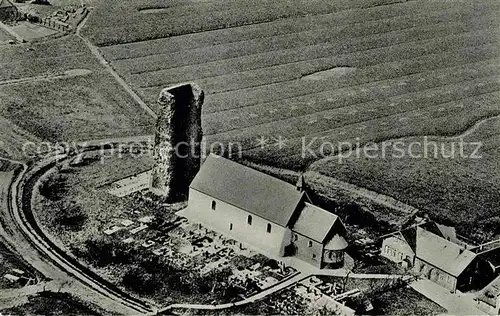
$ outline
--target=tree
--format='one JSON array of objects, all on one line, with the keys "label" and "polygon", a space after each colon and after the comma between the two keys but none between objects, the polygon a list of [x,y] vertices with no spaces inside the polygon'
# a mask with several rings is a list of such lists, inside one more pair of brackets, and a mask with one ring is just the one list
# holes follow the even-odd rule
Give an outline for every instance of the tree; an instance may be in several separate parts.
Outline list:
[{"label": "tree", "polygon": [[63,176],[59,174],[51,174],[45,178],[42,182],[39,187],[39,193],[44,197],[50,200],[54,201],[58,201],[62,199],[67,191],[67,179]]}]

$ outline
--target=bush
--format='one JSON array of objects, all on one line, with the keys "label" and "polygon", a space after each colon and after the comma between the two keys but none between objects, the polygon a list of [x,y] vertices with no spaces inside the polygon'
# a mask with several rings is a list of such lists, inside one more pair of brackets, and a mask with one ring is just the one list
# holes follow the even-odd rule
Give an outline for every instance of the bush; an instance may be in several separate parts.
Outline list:
[{"label": "bush", "polygon": [[123,276],[122,281],[123,285],[128,289],[140,294],[152,294],[160,290],[163,284],[162,280],[155,275],[154,273],[146,272],[143,268],[135,266],[128,270]]},{"label": "bush", "polygon": [[82,207],[73,202],[67,204],[63,203],[59,206],[59,210],[54,218],[54,224],[61,226],[66,229],[72,230],[73,231],[77,231],[81,230],[86,221],[88,217],[82,209]]},{"label": "bush", "polygon": [[104,267],[113,264],[126,264],[131,262],[134,258],[135,254],[119,242],[113,241],[106,237],[98,237],[92,239],[86,240],[82,249],[78,248],[73,250],[78,256],[83,258],[90,262],[90,263],[99,267]]},{"label": "bush", "polygon": [[40,183],[39,190],[40,194],[47,199],[54,201],[58,201],[63,198],[67,191],[67,178],[60,174],[51,174]]}]

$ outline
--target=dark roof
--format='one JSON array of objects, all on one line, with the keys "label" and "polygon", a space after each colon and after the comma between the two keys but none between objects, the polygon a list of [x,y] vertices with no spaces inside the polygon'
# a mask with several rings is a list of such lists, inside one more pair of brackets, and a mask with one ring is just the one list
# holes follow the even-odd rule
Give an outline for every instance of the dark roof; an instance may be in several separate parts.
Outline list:
[{"label": "dark roof", "polygon": [[445,237],[442,232],[439,228],[438,226],[439,225],[434,222],[426,222],[416,226],[412,226],[401,230],[400,233],[414,252],[416,251],[416,237],[417,227],[420,227],[432,233],[441,237]]},{"label": "dark roof", "polygon": [[416,251],[416,227],[410,227],[412,228],[405,229],[400,231],[400,232],[402,236],[406,241],[407,243],[414,252]]},{"label": "dark roof", "polygon": [[283,181],[232,161],[225,158],[210,154],[201,167],[200,170],[192,182],[190,188],[237,207],[284,227],[288,225],[290,220],[302,198],[302,193],[297,190],[295,186]]},{"label": "dark roof", "polygon": [[493,267],[494,266],[496,270],[499,266],[500,268],[500,248],[495,248],[497,249],[493,249],[482,252],[478,254],[478,256],[490,263]]},{"label": "dark roof", "polygon": [[318,242],[323,243],[331,230],[333,226],[338,219],[338,216],[323,209],[306,202],[303,207],[297,220],[293,225],[292,230],[300,234],[308,237]]}]

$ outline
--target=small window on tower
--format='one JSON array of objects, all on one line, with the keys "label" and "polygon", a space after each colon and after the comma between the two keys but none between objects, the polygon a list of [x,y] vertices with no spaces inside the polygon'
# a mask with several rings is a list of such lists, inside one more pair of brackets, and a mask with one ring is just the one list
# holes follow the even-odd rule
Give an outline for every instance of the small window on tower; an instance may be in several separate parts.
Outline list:
[{"label": "small window on tower", "polygon": [[211,205],[211,209],[214,210],[216,210],[216,201],[212,201]]},{"label": "small window on tower", "polygon": [[252,225],[252,216],[250,215],[248,215],[247,220],[248,225]]},{"label": "small window on tower", "polygon": [[233,224],[231,222],[230,225],[229,229],[232,230],[233,228]]},{"label": "small window on tower", "polygon": [[271,233],[271,224],[268,223],[267,226],[267,233]]},{"label": "small window on tower", "polygon": [[308,247],[312,247],[313,244],[312,241],[309,241],[308,243]]}]

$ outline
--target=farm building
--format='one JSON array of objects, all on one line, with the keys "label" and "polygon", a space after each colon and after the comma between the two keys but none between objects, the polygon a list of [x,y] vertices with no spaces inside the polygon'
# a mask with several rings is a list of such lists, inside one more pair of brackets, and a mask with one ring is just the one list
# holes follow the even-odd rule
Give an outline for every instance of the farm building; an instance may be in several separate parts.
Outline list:
[{"label": "farm building", "polygon": [[[412,267],[415,263],[416,241],[417,243],[416,237],[417,227],[413,226],[390,234],[383,237],[381,251],[381,255],[386,258],[404,267]],[[438,224],[434,222],[426,222],[418,226],[437,235],[454,242],[458,242],[454,228]]]},{"label": "farm building", "polygon": [[250,245],[276,257],[294,256],[319,268],[337,268],[342,266],[344,261],[344,251],[347,247],[345,236],[345,228],[341,220],[334,214],[311,204],[306,194],[295,186],[227,159],[213,155],[209,155],[190,186],[189,192],[188,209],[182,214],[191,220],[206,225],[243,243]]},{"label": "farm building", "polygon": [[0,21],[12,21],[17,19],[19,15],[19,12],[16,6],[9,0],[0,0]]},{"label": "farm building", "polygon": [[414,270],[420,273],[429,279],[452,291],[459,290],[466,291],[477,287],[483,277],[487,275],[489,270],[493,273],[492,269],[488,266],[486,262],[479,260],[474,252],[433,233],[418,227],[417,226],[416,249],[416,254]]},{"label": "farm building", "polygon": [[404,267],[409,267],[413,266],[414,261],[415,257],[415,251],[414,247],[410,246],[412,239],[408,237],[406,233],[410,233],[412,231],[404,231],[398,232],[389,237],[385,238],[382,243],[381,254],[384,257]]},{"label": "farm building", "polygon": [[384,238],[382,242],[381,255],[386,258],[405,267],[411,267],[417,272],[429,279],[452,291],[458,290],[465,291],[480,288],[496,276],[495,263],[491,258],[495,258],[498,249],[478,253],[480,246],[476,247],[470,246],[459,240],[453,228],[437,224],[433,222],[428,222],[422,225],[412,227],[396,232]]}]

